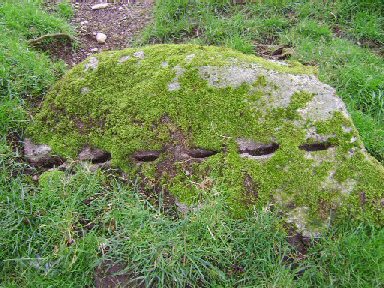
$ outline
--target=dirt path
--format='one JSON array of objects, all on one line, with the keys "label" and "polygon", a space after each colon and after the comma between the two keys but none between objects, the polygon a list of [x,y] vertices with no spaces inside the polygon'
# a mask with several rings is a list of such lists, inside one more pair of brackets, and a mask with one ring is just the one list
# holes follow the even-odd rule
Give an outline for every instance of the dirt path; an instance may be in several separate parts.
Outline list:
[{"label": "dirt path", "polygon": [[[130,46],[135,35],[144,29],[151,19],[152,15],[152,9],[154,0],[139,0],[134,3],[116,4],[110,3],[107,8],[92,10],[92,4],[88,3],[77,3],[73,4],[75,15],[70,23],[76,28],[78,45],[77,49],[67,48],[57,51],[60,56],[68,65],[72,66],[80,62],[93,53],[109,50],[116,50],[123,49]],[[104,44],[98,43],[96,37],[96,33],[104,33],[107,37]]]}]

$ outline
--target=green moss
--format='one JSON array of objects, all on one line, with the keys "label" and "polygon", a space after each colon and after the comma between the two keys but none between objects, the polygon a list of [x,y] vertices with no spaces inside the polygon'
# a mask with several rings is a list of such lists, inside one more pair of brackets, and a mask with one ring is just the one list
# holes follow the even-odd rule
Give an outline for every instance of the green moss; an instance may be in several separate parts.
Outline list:
[{"label": "green moss", "polygon": [[[308,207],[308,223],[322,223],[329,217],[329,211],[341,207],[342,213],[356,212],[356,217],[367,217],[381,220],[383,212],[376,205],[383,196],[384,178],[383,168],[361,152],[361,142],[349,118],[341,113],[336,113],[327,121],[311,121],[303,122],[298,110],[305,108],[315,95],[304,90],[293,93],[288,106],[270,107],[267,98],[279,89],[278,83],[268,83],[265,76],[256,77],[254,81],[243,83],[239,86],[229,85],[218,88],[203,79],[199,69],[204,66],[225,67],[258,67],[267,71],[273,70],[285,74],[311,74],[314,70],[297,63],[286,66],[256,57],[242,54],[229,49],[188,45],[158,45],[142,48],[97,54],[98,68],[85,71],[90,59],[72,69],[48,94],[29,131],[37,142],[50,144],[57,154],[75,158],[84,145],[88,144],[111,152],[113,164],[133,175],[140,175],[145,181],[147,190],[157,185],[171,192],[180,201],[190,205],[196,205],[212,198],[224,199],[234,216],[242,217],[255,205],[263,206],[276,202],[282,210],[289,211],[294,207]],[[158,171],[158,165],[168,158],[167,146],[178,146],[216,150],[220,153],[195,163],[171,163],[171,170]],[[263,143],[277,142],[279,147],[272,157],[259,160],[244,158],[239,153],[236,141],[239,137]],[[324,151],[309,152],[300,150],[299,146],[310,141],[306,139],[307,129],[314,126],[320,135],[329,135],[334,148]],[[152,163],[145,163],[139,167],[130,161],[132,153],[143,150],[163,150],[161,157]],[[362,189],[370,200],[363,209],[358,202]],[[347,193],[343,193],[343,182],[348,183],[351,178],[355,184]],[[134,56],[137,51],[144,51],[144,60]],[[251,192],[246,189],[245,179],[251,179]],[[169,90],[171,84],[182,88]],[[364,178],[364,174],[369,174],[369,182]],[[351,149],[355,149],[356,153],[350,154]]]}]

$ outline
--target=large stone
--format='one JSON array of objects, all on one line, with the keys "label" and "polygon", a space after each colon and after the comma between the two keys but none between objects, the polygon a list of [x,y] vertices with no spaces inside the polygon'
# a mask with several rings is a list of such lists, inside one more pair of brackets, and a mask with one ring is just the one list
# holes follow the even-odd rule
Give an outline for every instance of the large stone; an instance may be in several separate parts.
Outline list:
[{"label": "large stone", "polygon": [[[277,208],[306,236],[316,235],[335,217],[369,218],[379,223],[384,221],[383,204],[384,168],[366,152],[343,102],[332,87],[319,81],[313,67],[306,67],[294,62],[271,61],[239,53],[230,49],[189,45],[158,45],[144,48],[102,53],[91,57],[72,69],[48,94],[41,110],[34,118],[30,134],[38,141],[49,144],[58,154],[75,156],[85,144],[110,152],[112,164],[134,178],[139,177],[145,183],[141,187],[150,191],[165,191],[177,200],[168,202],[195,207],[218,197],[224,201],[234,215],[241,218],[254,205]],[[87,93],[83,93],[85,87],[90,87]]]}]

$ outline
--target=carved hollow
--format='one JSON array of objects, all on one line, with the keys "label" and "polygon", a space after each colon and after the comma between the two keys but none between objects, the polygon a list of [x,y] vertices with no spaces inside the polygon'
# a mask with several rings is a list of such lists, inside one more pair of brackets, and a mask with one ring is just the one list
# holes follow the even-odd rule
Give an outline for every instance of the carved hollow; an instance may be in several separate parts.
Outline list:
[{"label": "carved hollow", "polygon": [[133,154],[133,158],[137,161],[144,162],[150,162],[154,161],[160,156],[160,152],[158,151],[140,151]]},{"label": "carved hollow", "polygon": [[299,149],[307,151],[307,152],[320,151],[326,150],[333,146],[332,145],[332,144],[328,142],[319,142],[315,143],[306,143],[299,146]]},{"label": "carved hollow", "polygon": [[187,152],[188,155],[193,158],[206,158],[214,155],[218,153],[217,151],[207,150],[198,148],[196,149],[192,149]]},{"label": "carved hollow", "polygon": [[98,164],[107,162],[107,161],[111,160],[111,153],[108,152],[100,149],[88,146],[87,146],[83,148],[78,157],[80,161],[90,161],[94,164]]},{"label": "carved hollow", "polygon": [[279,144],[275,143],[264,144],[258,143],[252,143],[252,145],[246,146],[244,145],[240,147],[239,152],[242,154],[247,154],[253,156],[259,156],[268,155],[274,153],[279,148]]}]

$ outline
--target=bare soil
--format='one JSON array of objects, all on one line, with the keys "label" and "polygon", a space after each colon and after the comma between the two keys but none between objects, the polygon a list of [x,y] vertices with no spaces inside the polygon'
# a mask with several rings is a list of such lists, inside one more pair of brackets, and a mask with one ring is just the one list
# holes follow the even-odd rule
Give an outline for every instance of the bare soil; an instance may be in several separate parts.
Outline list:
[{"label": "bare soil", "polygon": [[126,271],[126,265],[121,263],[115,263],[109,260],[106,260],[99,265],[96,269],[94,279],[94,283],[96,288],[113,288],[118,287],[133,288],[140,288],[145,286],[135,279],[135,277],[133,274]]},{"label": "bare soil", "polygon": [[[68,43],[58,42],[44,47],[44,50],[48,51],[54,59],[63,59],[70,67],[82,61],[90,55],[96,53],[108,50],[120,50],[131,46],[134,38],[152,19],[152,8],[155,0],[138,0],[133,3],[110,3],[107,8],[92,11],[91,7],[96,3],[72,3],[75,13],[71,23],[76,30],[76,37],[77,41],[74,48]],[[107,37],[104,45],[96,41],[96,33],[104,33]]]}]

